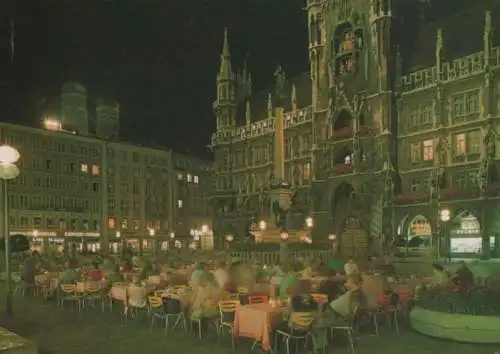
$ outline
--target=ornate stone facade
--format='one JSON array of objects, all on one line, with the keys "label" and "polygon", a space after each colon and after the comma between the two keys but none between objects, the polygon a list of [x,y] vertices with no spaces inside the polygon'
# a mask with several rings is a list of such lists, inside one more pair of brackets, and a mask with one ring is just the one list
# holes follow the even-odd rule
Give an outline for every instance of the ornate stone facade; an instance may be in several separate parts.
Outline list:
[{"label": "ornate stone facade", "polygon": [[[486,204],[496,202],[496,161],[500,156],[497,146],[497,128],[500,122],[500,82],[494,78],[500,69],[500,36],[493,37],[493,24],[500,23],[500,6],[493,1],[483,0],[472,6],[457,7],[457,13],[443,13],[433,10],[434,2],[366,0],[307,0],[310,70],[307,76],[287,80],[282,89],[289,102],[285,107],[285,140],[286,180],[291,186],[293,198],[292,209],[298,224],[308,216],[314,217],[314,238],[326,238],[330,233],[341,235],[348,217],[356,217],[371,237],[383,237],[389,241],[406,232],[408,224],[399,220],[412,220],[415,215],[424,215],[436,232],[439,208],[474,210],[485,230]],[[244,232],[249,219],[266,219],[269,212],[268,191],[273,175],[272,134],[275,128],[272,103],[267,94],[234,98],[230,93],[243,91],[238,87],[248,87],[248,73],[234,74],[231,69],[229,46],[226,38],[218,81],[218,95],[214,105],[218,124],[213,140],[218,178],[213,202],[216,210],[216,232]],[[252,119],[239,119],[239,113],[247,100],[252,104]],[[425,18],[424,13],[435,13],[434,21]],[[475,23],[472,27],[460,28],[466,22]]]}]

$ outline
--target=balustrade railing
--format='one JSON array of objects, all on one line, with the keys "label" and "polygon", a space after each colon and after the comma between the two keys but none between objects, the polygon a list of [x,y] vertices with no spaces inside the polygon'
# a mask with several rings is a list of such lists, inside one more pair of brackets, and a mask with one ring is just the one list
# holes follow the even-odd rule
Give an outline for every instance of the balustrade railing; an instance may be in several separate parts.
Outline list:
[{"label": "balustrade railing", "polygon": [[[275,118],[268,118],[266,119],[253,122],[249,125],[241,126],[218,132],[212,134],[212,145],[213,145],[227,141],[237,141],[255,138],[261,136],[275,132]],[[311,122],[313,116],[311,107],[307,107],[296,111],[286,112],[284,115],[284,128],[287,129],[292,128],[305,123]]]},{"label": "balustrade railing", "polygon": [[[485,66],[484,51],[480,51],[454,60],[450,62],[444,62],[441,67],[441,74],[437,73],[437,67],[434,66],[410,73],[402,78],[403,92],[410,92],[425,89],[433,86],[439,81],[442,83],[448,83],[459,79],[466,78],[472,75],[479,74],[483,71]],[[500,66],[500,47],[496,47],[492,49],[491,58],[491,65],[494,67]]]},{"label": "balustrade railing", "polygon": [[[254,260],[258,261],[262,264],[271,265],[275,265],[280,264],[280,252],[278,251],[263,252],[257,251],[231,251],[231,256],[243,261],[247,261]],[[288,254],[292,259],[299,260],[307,262],[311,262],[313,260],[320,260],[325,263],[335,258],[333,251],[329,250],[327,251],[289,251]]]}]

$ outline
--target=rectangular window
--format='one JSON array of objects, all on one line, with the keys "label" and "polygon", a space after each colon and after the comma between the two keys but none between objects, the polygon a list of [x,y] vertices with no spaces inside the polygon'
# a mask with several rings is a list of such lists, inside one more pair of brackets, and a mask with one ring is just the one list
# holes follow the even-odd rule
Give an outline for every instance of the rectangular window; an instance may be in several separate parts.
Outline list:
[{"label": "rectangular window", "polygon": [[423,143],[423,157],[424,161],[432,161],[434,158],[434,140],[425,140]]},{"label": "rectangular window", "polygon": [[454,145],[454,149],[453,152],[455,156],[459,156],[464,155],[467,151],[466,141],[466,137],[465,133],[461,133],[453,136]]},{"label": "rectangular window", "polygon": [[108,228],[111,229],[115,229],[116,225],[116,221],[114,217],[109,217],[108,220]]},{"label": "rectangular window", "polygon": [[411,152],[410,150],[411,156],[411,162],[413,163],[417,163],[421,161],[421,144],[419,143],[412,143],[411,146]]},{"label": "rectangular window", "polygon": [[183,200],[178,200],[177,202],[177,206],[178,208],[182,208],[183,206]]},{"label": "rectangular window", "polygon": [[470,154],[480,154],[481,150],[481,135],[480,131],[472,131],[467,134],[467,153]]},{"label": "rectangular window", "polygon": [[88,172],[88,165],[86,164],[81,164],[80,169],[81,172],[86,173]]},{"label": "rectangular window", "polygon": [[192,182],[192,175],[191,174],[187,174],[186,177],[187,182],[190,183]]},{"label": "rectangular window", "polygon": [[426,105],[421,108],[421,115],[419,124],[421,124],[426,125],[432,123],[432,116],[433,118],[432,110],[432,106],[430,105]]},{"label": "rectangular window", "polygon": [[420,180],[418,179],[413,179],[411,183],[411,192],[414,193],[419,191],[420,189]]},{"label": "rectangular window", "polygon": [[455,175],[455,188],[460,189],[465,189],[467,185],[467,179],[465,173],[459,173]]},{"label": "rectangular window", "polygon": [[452,116],[455,118],[464,116],[466,111],[465,97],[462,95],[458,95],[452,98]]},{"label": "rectangular window", "polygon": [[302,177],[303,181],[307,182],[308,181],[311,179],[311,164],[309,163],[304,163],[302,166]]},{"label": "rectangular window", "polygon": [[194,176],[193,179],[194,183],[197,184],[199,183],[199,176]]},{"label": "rectangular window", "polygon": [[100,169],[99,165],[93,165],[92,168],[92,175],[94,176],[98,176],[100,173]]}]

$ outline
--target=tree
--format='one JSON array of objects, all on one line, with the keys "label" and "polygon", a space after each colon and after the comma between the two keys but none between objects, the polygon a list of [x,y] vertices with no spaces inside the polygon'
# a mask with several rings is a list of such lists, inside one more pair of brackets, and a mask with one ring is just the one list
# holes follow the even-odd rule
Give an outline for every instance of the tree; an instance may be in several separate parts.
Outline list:
[{"label": "tree", "polygon": [[[25,235],[20,234],[17,234],[9,236],[9,244],[11,253],[15,253],[27,251],[30,249],[30,243],[28,239]],[[0,251],[4,251],[5,253],[5,239],[3,239],[0,243]]]}]

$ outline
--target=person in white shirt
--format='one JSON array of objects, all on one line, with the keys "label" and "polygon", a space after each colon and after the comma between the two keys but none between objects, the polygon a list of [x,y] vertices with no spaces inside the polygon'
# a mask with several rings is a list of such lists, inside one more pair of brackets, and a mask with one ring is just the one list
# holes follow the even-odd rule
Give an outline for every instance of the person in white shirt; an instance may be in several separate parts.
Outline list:
[{"label": "person in white shirt", "polygon": [[221,261],[218,265],[217,269],[213,271],[214,276],[221,289],[225,289],[228,284],[229,280],[229,276],[227,271],[226,270],[226,263]]},{"label": "person in white shirt", "polygon": [[354,314],[353,312],[356,306],[364,306],[364,299],[362,291],[360,287],[360,277],[355,274],[347,277],[345,286],[347,290],[347,292],[330,302],[328,307],[324,314],[324,321],[327,321],[330,325],[339,324],[346,324]]}]

